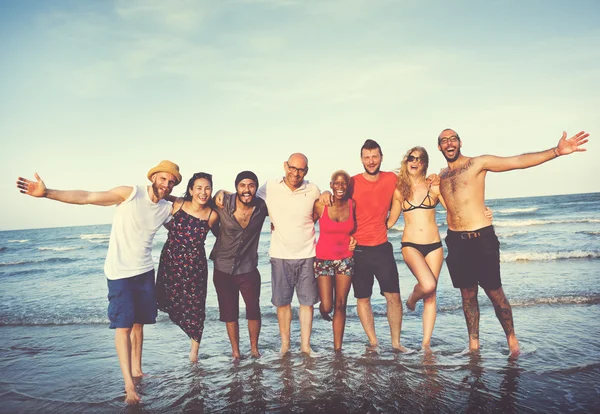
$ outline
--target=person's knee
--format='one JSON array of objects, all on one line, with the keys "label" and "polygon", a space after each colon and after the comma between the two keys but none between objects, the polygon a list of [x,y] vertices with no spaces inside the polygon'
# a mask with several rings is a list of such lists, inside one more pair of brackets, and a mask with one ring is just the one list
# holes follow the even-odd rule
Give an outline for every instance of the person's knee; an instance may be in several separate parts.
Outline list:
[{"label": "person's knee", "polygon": [[330,313],[333,309],[333,305],[330,301],[329,303],[325,302],[322,301],[320,305],[320,310],[321,312]]},{"label": "person's knee", "polygon": [[423,282],[422,289],[424,296],[428,296],[435,293],[437,288],[437,283],[434,281],[428,281],[424,283]]},{"label": "person's knee", "polygon": [[470,287],[462,288],[460,289],[463,300],[472,300],[477,298],[477,296],[478,290],[476,285]]},{"label": "person's knee", "polygon": [[347,301],[343,298],[336,298],[335,309],[336,313],[337,312],[345,313],[347,308]]},{"label": "person's knee", "polygon": [[386,296],[385,297],[388,305],[397,306],[401,306],[401,302],[400,295],[399,293],[388,293],[384,295]]}]

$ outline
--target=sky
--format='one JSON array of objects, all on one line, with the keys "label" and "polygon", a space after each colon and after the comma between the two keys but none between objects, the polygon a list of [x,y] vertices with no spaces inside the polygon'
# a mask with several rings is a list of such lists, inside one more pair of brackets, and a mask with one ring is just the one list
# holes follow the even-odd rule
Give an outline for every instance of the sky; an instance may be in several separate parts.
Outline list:
[{"label": "sky", "polygon": [[[463,154],[508,156],[555,147],[564,130],[571,136],[583,129],[591,134],[588,150],[529,169],[488,175],[485,196],[490,199],[600,191],[598,152],[600,136],[600,3],[595,0],[562,1],[550,0],[461,1],[379,0],[229,0],[211,1],[157,0],[135,1],[0,1],[0,189],[4,195],[0,230],[110,223],[115,207],[76,206],[20,195],[15,186],[16,177],[39,173],[49,188],[100,191],[122,185],[147,184],[146,172],[164,158],[178,163],[185,181],[198,171],[213,173],[215,188],[233,190],[235,177],[241,170],[252,169],[262,182],[283,175],[283,164],[291,153],[302,152],[308,156],[310,170],[306,178],[327,190],[331,172],[342,168],[352,174],[361,173],[360,148],[367,138],[375,139],[383,148],[383,170],[396,170],[405,151],[418,144],[430,152],[430,172],[437,172],[446,165],[435,140],[442,129],[452,127],[462,136]],[[173,194],[185,192],[184,183]]]}]

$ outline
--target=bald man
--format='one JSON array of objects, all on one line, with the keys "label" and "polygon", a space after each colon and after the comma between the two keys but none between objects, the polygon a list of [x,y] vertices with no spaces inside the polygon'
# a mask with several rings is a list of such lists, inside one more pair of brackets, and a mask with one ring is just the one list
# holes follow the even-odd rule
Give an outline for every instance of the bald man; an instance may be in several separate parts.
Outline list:
[{"label": "bald man", "polygon": [[258,189],[257,196],[265,201],[273,228],[270,248],[272,292],[272,303],[276,307],[281,339],[281,354],[288,352],[290,345],[290,330],[292,317],[291,302],[295,291],[300,304],[299,315],[301,330],[301,351],[307,354],[311,354],[310,339],[312,327],[314,304],[318,303],[318,289],[313,267],[315,255],[315,233],[313,217],[313,205],[320,195],[319,187],[304,179],[308,172],[308,159],[304,154],[294,153],[283,164],[284,176],[267,182]]}]

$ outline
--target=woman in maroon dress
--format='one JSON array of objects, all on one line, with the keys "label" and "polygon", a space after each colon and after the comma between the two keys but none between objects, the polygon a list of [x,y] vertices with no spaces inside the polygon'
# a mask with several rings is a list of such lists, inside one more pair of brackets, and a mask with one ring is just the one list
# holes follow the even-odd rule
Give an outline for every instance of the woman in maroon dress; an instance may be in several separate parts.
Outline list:
[{"label": "woman in maroon dress", "polygon": [[169,314],[170,319],[182,329],[191,339],[190,362],[197,362],[199,347],[204,327],[208,272],[204,244],[208,231],[218,222],[218,213],[211,208],[212,184],[212,175],[204,173],[195,173],[188,183],[186,193],[183,198],[177,198],[173,203],[173,219],[166,224],[168,231],[168,238],[162,250],[157,277],[156,288],[157,300],[159,309]]}]

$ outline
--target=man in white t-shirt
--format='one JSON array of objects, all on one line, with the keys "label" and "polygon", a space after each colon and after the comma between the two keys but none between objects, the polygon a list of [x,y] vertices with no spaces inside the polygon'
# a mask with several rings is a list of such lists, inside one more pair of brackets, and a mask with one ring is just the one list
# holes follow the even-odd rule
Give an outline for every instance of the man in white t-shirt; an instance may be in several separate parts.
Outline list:
[{"label": "man in white t-shirt", "polygon": [[153,238],[160,227],[171,219],[172,206],[165,199],[176,185],[180,183],[181,177],[178,166],[170,161],[164,160],[150,170],[147,175],[152,184],[148,186],[122,186],[101,192],[91,192],[79,190],[64,191],[48,189],[36,172],[34,181],[19,177],[17,183],[20,192],[34,197],[50,199],[71,204],[90,204],[104,206],[117,205],[111,231],[109,246],[104,268],[107,279],[109,294],[108,314],[110,321],[110,328],[115,330],[115,345],[125,384],[126,404],[138,404],[141,399],[136,390],[133,378],[144,376],[141,365],[143,338],[143,325],[155,323],[157,312],[155,293],[154,265],[151,254]]},{"label": "man in white t-shirt", "polygon": [[319,300],[318,289],[313,266],[315,255],[315,233],[313,215],[313,205],[320,195],[319,187],[303,179],[308,171],[308,161],[306,156],[300,153],[294,153],[284,164],[285,177],[269,181],[259,188],[256,195],[266,202],[270,219],[274,228],[271,235],[270,255],[271,261],[272,302],[276,307],[281,339],[281,354],[288,352],[290,344],[290,331],[292,316],[291,303],[295,289],[300,306],[299,315],[301,330],[301,351],[311,354],[310,339],[313,317],[313,307]]}]

